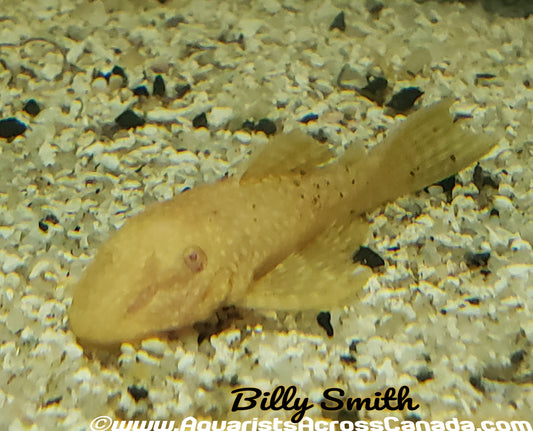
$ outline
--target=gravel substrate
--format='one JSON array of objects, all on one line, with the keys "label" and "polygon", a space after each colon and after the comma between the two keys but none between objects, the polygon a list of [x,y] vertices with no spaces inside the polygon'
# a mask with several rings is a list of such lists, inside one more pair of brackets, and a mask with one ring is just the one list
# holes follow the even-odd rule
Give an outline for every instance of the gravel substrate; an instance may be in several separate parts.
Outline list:
[{"label": "gravel substrate", "polygon": [[[316,406],[307,412],[311,418],[367,420],[393,416],[410,420],[533,419],[533,254],[533,16],[498,12],[498,2],[462,2],[270,0],[252,1],[3,0],[0,29],[0,428],[8,430],[85,430],[93,417],[180,420],[187,416],[210,419],[289,418],[294,412],[250,410],[232,413],[233,389],[240,385],[270,390],[279,385],[293,385]],[[381,207],[367,216],[371,231],[360,258],[378,263],[358,302],[322,313],[264,313],[226,308],[207,323],[168,339],[150,339],[112,352],[81,347],[67,326],[73,286],[101,243],[129,217],[153,202],[169,199],[184,190],[237,171],[252,148],[267,141],[267,135],[301,128],[341,153],[350,142],[363,141],[369,148],[381,142],[388,129],[411,111],[449,96],[458,100],[451,110],[474,130],[494,133],[499,144],[485,159],[441,184]],[[387,387],[407,385],[420,407],[417,411],[322,411],[318,405],[326,388],[342,388],[350,396],[368,396]]]}]

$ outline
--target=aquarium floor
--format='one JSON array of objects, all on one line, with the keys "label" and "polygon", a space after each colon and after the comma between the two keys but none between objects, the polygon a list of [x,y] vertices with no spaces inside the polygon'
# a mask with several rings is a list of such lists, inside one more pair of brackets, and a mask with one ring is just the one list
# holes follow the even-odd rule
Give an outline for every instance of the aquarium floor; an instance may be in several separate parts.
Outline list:
[{"label": "aquarium floor", "polygon": [[[289,418],[292,412],[250,410],[231,413],[232,391],[238,384],[269,391],[278,385],[296,385],[299,397],[308,397],[315,405],[307,414],[311,418],[371,420],[391,416],[410,420],[533,419],[533,256],[533,19],[501,16],[473,4],[406,1],[378,2],[271,0],[253,2],[82,0],[4,1],[0,40],[0,119],[15,118],[28,127],[21,136],[0,140],[0,429],[12,430],[85,430],[94,417],[177,420],[191,415],[200,419]],[[300,129],[326,140],[339,155],[350,142],[362,142],[369,148],[380,142],[390,127],[404,117],[378,104],[411,86],[423,91],[413,110],[452,95],[457,100],[452,113],[468,117],[465,126],[492,134],[499,144],[484,160],[456,175],[454,189],[435,186],[385,205],[368,215],[369,231],[366,245],[382,257],[385,265],[375,270],[356,303],[330,311],[333,336],[328,336],[313,313],[264,313],[232,309],[223,310],[207,324],[178,336],[154,338],[108,351],[79,346],[67,322],[74,284],[109,234],[151,202],[168,199],[186,189],[239,170],[240,163],[256,146],[266,143],[265,132]],[[326,412],[318,406],[326,388],[341,388],[350,396],[372,396],[376,391],[407,385],[420,408],[415,411]],[[377,77],[389,81],[384,92],[376,91]],[[1,133],[16,134],[0,122]],[[137,115],[119,118],[129,108]],[[127,128],[142,117],[143,126]],[[33,98],[42,111],[35,115]]]}]

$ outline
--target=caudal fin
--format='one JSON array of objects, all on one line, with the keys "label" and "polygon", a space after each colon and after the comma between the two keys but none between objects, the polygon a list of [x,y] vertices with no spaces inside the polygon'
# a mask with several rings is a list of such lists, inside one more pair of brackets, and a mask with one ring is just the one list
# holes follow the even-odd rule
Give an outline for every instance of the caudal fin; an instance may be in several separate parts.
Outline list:
[{"label": "caudal fin", "polygon": [[394,130],[390,134],[383,142],[369,153],[371,163],[375,168],[375,175],[387,174],[390,191],[384,189],[381,194],[387,201],[397,196],[416,191],[441,180],[465,168],[488,152],[495,144],[494,138],[486,134],[474,134],[464,129],[458,122],[454,123],[449,111],[453,99],[446,99],[426,108],[420,110],[411,115]]}]

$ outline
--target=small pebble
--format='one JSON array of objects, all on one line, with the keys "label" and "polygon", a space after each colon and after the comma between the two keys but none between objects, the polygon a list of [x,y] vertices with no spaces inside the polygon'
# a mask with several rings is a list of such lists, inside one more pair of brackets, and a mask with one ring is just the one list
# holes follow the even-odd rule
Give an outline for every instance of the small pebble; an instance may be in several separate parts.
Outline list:
[{"label": "small pebble", "polygon": [[318,324],[325,330],[328,337],[332,337],[334,334],[334,330],[331,324],[331,316],[330,312],[324,311],[318,314],[316,319],[317,319]]},{"label": "small pebble", "polygon": [[194,118],[192,122],[193,127],[196,128],[208,128],[208,126],[207,117],[205,113],[201,113],[195,117]]},{"label": "small pebble", "polygon": [[261,119],[260,119],[254,129],[255,131],[260,132],[264,132],[267,136],[275,134],[277,130],[275,123],[271,120],[265,118]]},{"label": "small pebble", "polygon": [[341,11],[334,19],[330,26],[329,30],[338,29],[343,32],[344,32],[346,28],[345,17],[344,11]]},{"label": "small pebble", "polygon": [[404,112],[410,109],[418,98],[425,93],[416,87],[409,87],[401,90],[393,96],[391,100],[386,104],[386,106],[393,109],[398,112]]},{"label": "small pebble", "polygon": [[156,96],[160,96],[162,97],[166,95],[166,88],[165,83],[161,75],[157,75],[154,80],[153,89],[153,95]]},{"label": "small pebble", "polygon": [[10,139],[23,134],[27,129],[26,125],[15,118],[8,118],[0,120],[0,137],[3,138]]},{"label": "small pebble", "polygon": [[23,108],[23,110],[33,117],[37,116],[40,112],[40,108],[36,101],[33,99],[29,99],[26,103]]},{"label": "small pebble", "polygon": [[148,391],[144,387],[135,385],[132,385],[127,388],[128,392],[133,398],[137,403],[140,399],[144,399],[148,397]]},{"label": "small pebble", "polygon": [[369,248],[362,246],[353,254],[352,259],[353,263],[360,263],[371,268],[376,268],[384,265],[384,260],[375,252]]},{"label": "small pebble", "polygon": [[120,128],[127,129],[133,128],[144,125],[145,123],[144,119],[138,115],[130,109],[128,109],[114,119]]},{"label": "small pebble", "polygon": [[188,93],[191,89],[191,86],[188,84],[180,84],[175,87],[176,93],[176,97],[179,99],[183,98],[187,92]]}]

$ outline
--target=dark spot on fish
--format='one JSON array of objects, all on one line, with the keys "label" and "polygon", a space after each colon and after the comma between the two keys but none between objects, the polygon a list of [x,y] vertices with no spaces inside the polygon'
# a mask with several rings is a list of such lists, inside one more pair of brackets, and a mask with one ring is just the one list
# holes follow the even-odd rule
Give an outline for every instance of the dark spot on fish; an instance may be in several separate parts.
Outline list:
[{"label": "dark spot on fish", "polygon": [[414,177],[415,175],[414,171],[411,171],[409,172],[410,176]]},{"label": "dark spot on fish", "polygon": [[164,80],[162,76],[161,75],[157,75],[154,80],[153,86],[153,90],[152,94],[155,96],[160,96],[162,97],[166,95],[166,88]]},{"label": "dark spot on fish", "polygon": [[398,112],[404,112],[411,108],[417,99],[425,93],[417,87],[408,87],[401,90],[393,96],[391,100],[386,104],[386,106]]},{"label": "dark spot on fish", "polygon": [[456,161],[456,157],[453,153],[451,156],[450,154],[450,158],[454,163]]},{"label": "dark spot on fish", "polygon": [[344,196],[342,192],[339,192],[340,199],[341,198],[345,197]]},{"label": "dark spot on fish", "polygon": [[482,267],[486,266],[490,257],[490,252],[477,253],[473,253],[469,252],[465,254],[465,260],[467,264],[467,266],[471,268]]},{"label": "dark spot on fish", "polygon": [[351,184],[354,185],[355,185],[355,179],[352,179]]},{"label": "dark spot on fish", "polygon": [[129,386],[128,386],[127,390],[128,392],[137,403],[140,399],[144,399],[148,397],[148,390],[141,386],[133,385]]},{"label": "dark spot on fish", "polygon": [[205,113],[200,113],[202,114],[199,114],[193,119],[192,124],[194,128],[207,128],[208,126],[207,118]]},{"label": "dark spot on fish", "polygon": [[125,110],[125,111],[115,118],[115,121],[121,129],[126,129],[135,128],[141,126],[145,124],[145,120],[130,109]]},{"label": "dark spot on fish", "polygon": [[330,312],[326,311],[321,311],[323,312],[319,312],[316,319],[318,324],[325,330],[328,337],[332,337],[334,334],[334,330],[331,324],[331,316]]},{"label": "dark spot on fish", "polygon": [[336,15],[330,26],[329,30],[337,29],[343,32],[344,32],[346,28],[345,17],[344,11],[341,11],[340,13]]},{"label": "dark spot on fish", "polygon": [[0,138],[10,139],[21,135],[25,132],[27,128],[25,124],[13,117],[0,120]]},{"label": "dark spot on fish", "polygon": [[376,268],[384,265],[384,260],[374,251],[367,247],[362,246],[352,255],[352,261],[355,263],[360,263],[371,268]]}]

